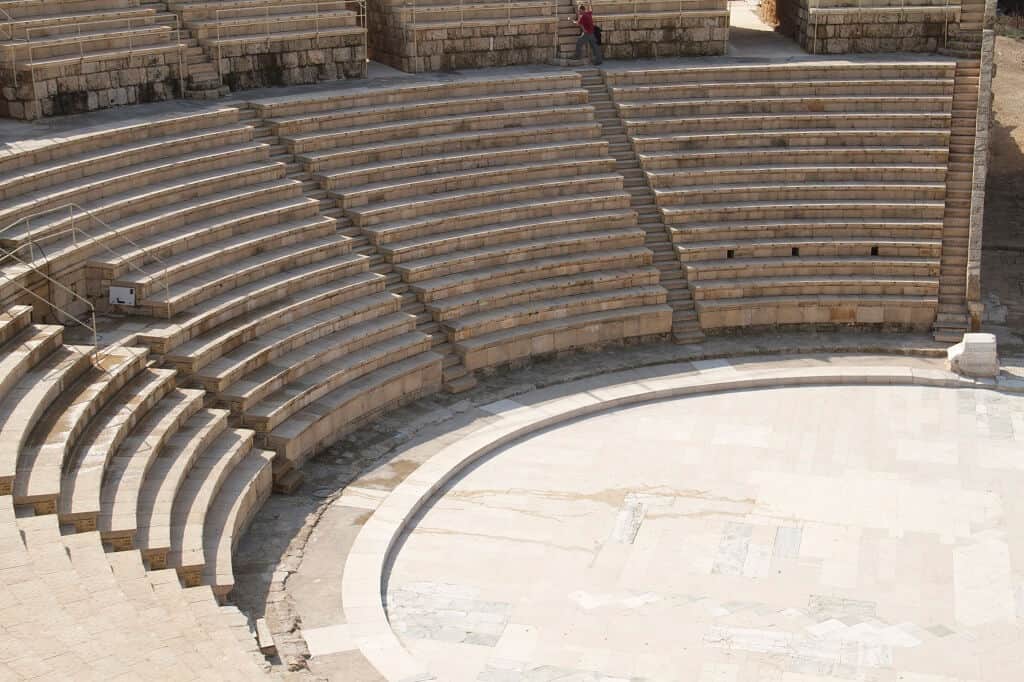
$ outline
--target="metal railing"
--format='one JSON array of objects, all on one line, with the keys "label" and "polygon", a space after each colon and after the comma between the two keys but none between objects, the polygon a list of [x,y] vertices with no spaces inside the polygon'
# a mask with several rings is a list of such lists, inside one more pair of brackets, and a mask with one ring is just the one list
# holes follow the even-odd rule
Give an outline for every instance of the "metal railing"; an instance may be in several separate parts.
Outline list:
[{"label": "metal railing", "polygon": [[[155,21],[153,16],[84,21],[69,23],[58,23],[25,27],[25,38],[19,38],[14,35],[14,25],[17,21],[0,7],[0,12],[7,21],[8,41],[3,46],[5,54],[2,62],[8,64],[14,75],[14,83],[17,88],[19,70],[28,70],[34,98],[37,102],[36,71],[39,66],[36,59],[37,51],[48,47],[41,38],[64,39],[72,38],[71,44],[77,47],[77,57],[82,64],[91,53],[86,46],[109,40],[118,32],[114,30],[97,34],[101,26],[115,26],[122,29],[123,33],[120,37],[127,39],[128,45],[111,51],[120,55],[126,54],[131,68],[136,54],[163,45],[150,43],[136,44],[136,31],[145,28],[170,28],[178,58],[178,77],[180,94],[184,95],[185,59],[180,20],[177,14],[172,15],[174,24],[170,26]],[[75,57],[71,54],[54,55],[54,59],[67,59]],[[60,22],[60,15],[54,15],[54,22]],[[139,0],[135,0],[134,7],[139,7]]]},{"label": "metal railing", "polygon": [[[45,273],[38,267],[18,257],[17,252],[26,247],[30,249],[30,258],[33,245],[29,243],[18,246],[13,251],[0,247],[0,260],[12,259],[43,279],[51,286],[55,286],[77,300],[85,304],[89,312],[90,324],[84,322],[77,316],[54,303],[52,294],[49,298],[41,296],[24,284],[12,278],[5,272],[0,269],[0,276],[9,281],[24,292],[65,316],[66,319],[85,328],[91,333],[93,341],[92,358],[94,363],[98,363],[101,357],[96,319],[95,305],[84,297]],[[59,323],[61,318],[56,317]]]},{"label": "metal railing", "polygon": [[[365,29],[367,25],[367,11],[366,0],[321,0],[310,2],[281,5],[271,0],[265,0],[262,15],[254,15],[253,11],[260,7],[218,9],[214,13],[216,32],[217,60],[217,74],[223,86],[223,57],[222,44],[230,42],[251,42],[254,35],[261,35],[266,44],[266,51],[269,52],[274,35],[280,32],[272,30],[286,14],[271,13],[271,9],[288,9],[301,8],[312,9],[316,46],[320,47],[322,17],[333,15],[340,11],[346,11],[353,6],[356,17],[356,25]],[[222,29],[233,20],[237,21],[235,25],[256,26],[257,33],[240,36],[224,36]]]},{"label": "metal railing", "polygon": [[[166,315],[168,319],[172,316],[169,288],[169,269],[167,263],[155,253],[122,234],[93,212],[74,203],[69,203],[23,217],[0,230],[0,239],[11,230],[23,224],[28,228],[27,233],[9,240],[19,242],[15,251],[26,246],[39,250],[45,261],[46,257],[38,237],[44,237],[48,240],[69,236],[74,247],[79,246],[79,236],[83,237],[83,243],[97,246],[116,258],[116,265],[126,265],[130,269],[152,278],[158,277],[136,263],[129,257],[112,249],[106,240],[116,239],[127,243],[141,253],[143,262],[154,261],[163,269],[159,276],[162,280],[166,303]],[[34,230],[31,221],[67,210],[67,218],[62,219],[71,224],[56,230]],[[102,239],[91,234],[75,223],[75,212],[104,227],[108,232]],[[33,253],[30,249],[29,259],[34,261]]]},{"label": "metal railing", "polygon": [[0,17],[4,20],[3,25],[6,29],[6,32],[0,32],[0,39],[7,40],[14,40],[14,25],[15,21],[11,15],[2,7],[0,7]]}]

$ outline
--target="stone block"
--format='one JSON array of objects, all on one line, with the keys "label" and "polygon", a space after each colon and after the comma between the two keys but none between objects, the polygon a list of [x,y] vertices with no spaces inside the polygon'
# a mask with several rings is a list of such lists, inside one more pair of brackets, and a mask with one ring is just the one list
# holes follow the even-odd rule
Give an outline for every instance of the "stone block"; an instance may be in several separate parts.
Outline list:
[{"label": "stone block", "polygon": [[947,370],[971,377],[996,377],[999,373],[999,365],[996,339],[994,334],[986,333],[965,333],[962,341],[950,347],[947,351]]}]

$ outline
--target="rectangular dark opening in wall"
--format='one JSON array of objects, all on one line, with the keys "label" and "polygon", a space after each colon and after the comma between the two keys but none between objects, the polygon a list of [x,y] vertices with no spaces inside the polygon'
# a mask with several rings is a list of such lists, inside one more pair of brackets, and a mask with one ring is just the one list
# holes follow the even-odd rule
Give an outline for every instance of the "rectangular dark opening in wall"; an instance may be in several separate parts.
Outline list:
[{"label": "rectangular dark opening in wall", "polygon": [[793,247],[791,251],[791,255],[795,257],[800,255],[799,251],[799,247]]},{"label": "rectangular dark opening in wall", "polygon": [[731,249],[728,249],[726,255],[727,259],[733,259],[735,255],[735,251]]},{"label": "rectangular dark opening in wall", "polygon": [[871,247],[871,256],[878,256],[879,254],[879,247],[876,245]]}]

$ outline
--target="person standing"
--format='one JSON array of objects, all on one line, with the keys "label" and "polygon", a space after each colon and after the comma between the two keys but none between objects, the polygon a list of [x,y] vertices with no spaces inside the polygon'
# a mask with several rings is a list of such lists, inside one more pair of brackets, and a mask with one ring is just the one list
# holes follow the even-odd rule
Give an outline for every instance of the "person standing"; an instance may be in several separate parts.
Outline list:
[{"label": "person standing", "polygon": [[577,15],[573,22],[580,27],[581,33],[577,40],[576,44],[575,59],[582,59],[582,49],[584,44],[589,45],[591,53],[593,65],[600,65],[603,61],[601,52],[601,48],[596,39],[594,21],[592,11],[588,9],[584,3],[580,3],[578,7]]}]

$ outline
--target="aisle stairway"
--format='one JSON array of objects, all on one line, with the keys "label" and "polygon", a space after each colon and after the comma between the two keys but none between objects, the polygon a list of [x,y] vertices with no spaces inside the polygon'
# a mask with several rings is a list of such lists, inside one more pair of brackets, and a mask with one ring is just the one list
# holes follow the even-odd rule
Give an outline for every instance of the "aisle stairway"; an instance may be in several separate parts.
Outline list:
[{"label": "aisle stairway", "polygon": [[600,71],[594,67],[576,70],[583,76],[582,84],[589,92],[589,100],[594,106],[597,119],[602,128],[602,137],[609,142],[609,150],[616,162],[615,170],[625,178],[625,189],[630,193],[630,205],[638,212],[639,224],[646,232],[645,243],[653,254],[653,265],[658,268],[660,283],[669,291],[666,303],[673,308],[672,333],[674,341],[681,343],[699,343],[704,337],[699,325],[692,297],[687,284],[685,274],[674,251],[670,237],[654,199],[654,195],[632,147]]},{"label": "aisle stairway", "polygon": [[142,0],[140,7],[152,9],[156,12],[156,21],[180,31],[182,42],[185,46],[184,55],[187,79],[187,84],[184,96],[191,99],[216,99],[227,95],[230,91],[222,82],[215,65],[200,44],[189,27],[183,23],[178,15],[170,10],[165,0]]},{"label": "aisle stairway", "polygon": [[970,222],[970,206],[973,183],[975,130],[978,100],[979,60],[958,59],[953,98],[950,149],[948,161],[947,194],[943,224],[941,263],[938,296],[938,314],[933,328],[935,340],[953,343],[960,341],[964,332],[970,331],[966,303],[967,256]]}]

